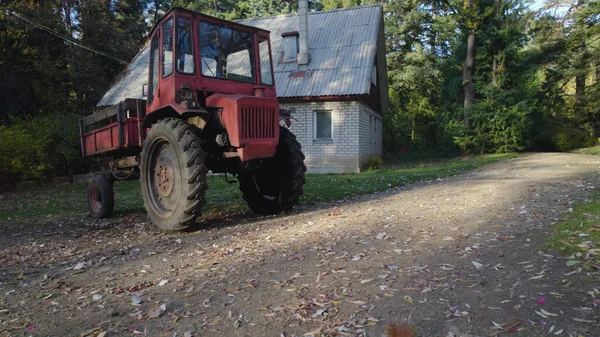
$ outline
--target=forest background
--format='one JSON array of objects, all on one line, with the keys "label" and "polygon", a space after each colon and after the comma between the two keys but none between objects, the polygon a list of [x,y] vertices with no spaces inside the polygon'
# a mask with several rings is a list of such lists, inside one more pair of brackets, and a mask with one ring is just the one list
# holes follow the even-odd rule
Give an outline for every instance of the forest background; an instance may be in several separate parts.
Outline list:
[{"label": "forest background", "polygon": [[[553,0],[535,3],[519,0],[309,0],[311,10],[316,11],[378,3],[383,3],[391,108],[384,118],[384,152],[386,158],[408,160],[445,157],[466,154],[532,151],[565,151],[597,144],[600,131],[600,0]],[[96,103],[145,42],[152,25],[174,5],[230,20],[295,12],[298,6],[297,1],[260,0],[4,0],[0,4],[0,190],[14,187],[17,181],[28,179],[43,179],[72,173],[79,156],[78,119],[94,112]]]}]

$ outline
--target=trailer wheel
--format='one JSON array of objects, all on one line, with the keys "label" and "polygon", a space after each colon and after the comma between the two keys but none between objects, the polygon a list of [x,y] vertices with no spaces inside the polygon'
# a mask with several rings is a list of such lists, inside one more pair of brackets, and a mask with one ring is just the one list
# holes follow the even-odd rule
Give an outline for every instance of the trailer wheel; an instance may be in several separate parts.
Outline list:
[{"label": "trailer wheel", "polygon": [[159,228],[166,231],[179,231],[188,229],[194,225],[204,203],[207,186],[206,177],[207,170],[204,161],[204,153],[201,148],[201,141],[193,132],[189,124],[177,118],[166,118],[153,125],[145,140],[141,154],[140,165],[140,178],[142,194],[144,205],[152,222]]},{"label": "trailer wheel", "polygon": [[90,215],[95,218],[105,218],[110,216],[114,207],[114,203],[113,180],[109,177],[105,175],[98,175],[91,179],[88,185],[87,192],[88,210]]},{"label": "trailer wheel", "polygon": [[299,198],[303,193],[303,186],[305,182],[306,167],[304,163],[304,155],[301,150],[301,146],[294,135],[286,128],[280,126],[280,137],[275,156],[264,160],[256,171],[245,172],[239,173],[240,189],[249,207],[256,213],[264,215],[275,214],[290,210],[297,203]]}]

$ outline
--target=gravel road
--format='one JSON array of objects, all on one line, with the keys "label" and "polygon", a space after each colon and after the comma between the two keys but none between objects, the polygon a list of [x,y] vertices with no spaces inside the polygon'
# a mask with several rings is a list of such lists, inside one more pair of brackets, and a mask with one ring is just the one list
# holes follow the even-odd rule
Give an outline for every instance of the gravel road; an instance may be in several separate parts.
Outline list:
[{"label": "gravel road", "polygon": [[223,215],[204,220],[203,229],[192,233],[168,234],[157,232],[141,213],[102,221],[79,217],[15,227],[0,224],[0,336],[224,336],[385,336],[387,324],[409,322],[424,336],[600,336],[600,291],[600,275],[566,266],[567,257],[544,248],[545,239],[552,233],[551,225],[566,214],[573,203],[585,202],[599,184],[600,157],[575,154],[533,153],[482,168],[473,172],[337,202],[299,207],[294,213],[271,217],[258,217],[248,213]]}]

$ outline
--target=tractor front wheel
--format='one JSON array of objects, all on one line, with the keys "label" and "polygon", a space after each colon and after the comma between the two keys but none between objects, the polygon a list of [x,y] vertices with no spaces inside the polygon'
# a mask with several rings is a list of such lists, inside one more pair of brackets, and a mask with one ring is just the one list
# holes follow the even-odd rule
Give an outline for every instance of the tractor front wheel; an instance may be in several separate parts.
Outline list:
[{"label": "tractor front wheel", "polygon": [[294,135],[286,128],[280,126],[280,139],[274,157],[264,159],[258,169],[254,171],[242,172],[237,176],[240,183],[240,189],[249,207],[256,213],[264,215],[275,214],[290,210],[297,203],[299,198],[303,193],[305,178],[306,167],[304,163],[304,155],[301,150],[301,146]]},{"label": "tractor front wheel", "polygon": [[88,211],[91,216],[98,219],[109,217],[113,211],[114,205],[114,201],[113,182],[112,178],[106,175],[98,175],[91,179],[88,185],[87,191]]},{"label": "tractor front wheel", "polygon": [[188,229],[194,225],[204,203],[207,186],[206,177],[207,171],[204,160],[204,154],[201,148],[201,141],[186,122],[175,118],[169,118],[159,121],[153,125],[146,138],[142,150],[140,162],[140,178],[142,194],[144,205],[152,222],[159,228],[166,231],[179,231]]}]

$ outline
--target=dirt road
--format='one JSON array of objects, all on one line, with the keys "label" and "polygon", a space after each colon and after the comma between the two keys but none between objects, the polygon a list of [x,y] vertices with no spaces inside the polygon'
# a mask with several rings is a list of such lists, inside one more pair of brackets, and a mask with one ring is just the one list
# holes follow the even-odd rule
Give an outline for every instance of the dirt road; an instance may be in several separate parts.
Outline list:
[{"label": "dirt road", "polygon": [[600,336],[600,309],[591,294],[600,287],[599,276],[565,266],[567,259],[557,252],[543,250],[544,241],[552,231],[550,226],[576,202],[583,202],[599,184],[599,157],[573,154],[528,154],[516,159],[484,167],[471,173],[417,184],[348,201],[300,207],[294,214],[263,218],[247,214],[228,215],[228,219],[208,219],[201,231],[179,234],[166,234],[155,231],[142,214],[105,221],[78,218],[19,227],[0,226],[0,336],[125,336],[137,334],[151,336],[384,336],[387,323],[411,321],[422,336],[447,336],[448,325],[461,330],[464,336]]}]

